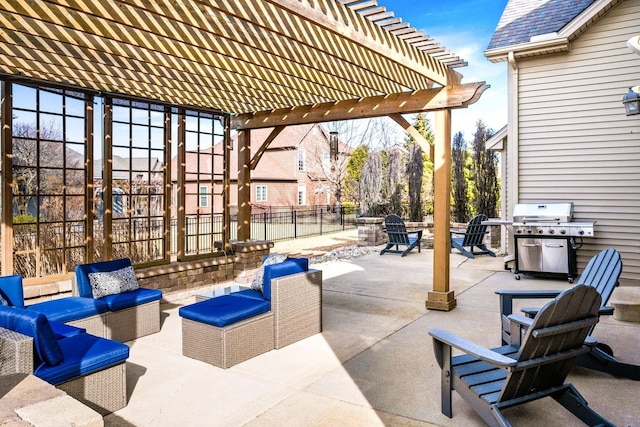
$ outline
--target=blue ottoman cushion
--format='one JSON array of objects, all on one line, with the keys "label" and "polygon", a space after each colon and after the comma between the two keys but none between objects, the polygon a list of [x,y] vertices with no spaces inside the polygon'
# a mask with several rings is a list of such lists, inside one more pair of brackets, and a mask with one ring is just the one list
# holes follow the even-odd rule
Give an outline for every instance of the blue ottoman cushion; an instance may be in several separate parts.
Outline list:
[{"label": "blue ottoman cushion", "polygon": [[60,322],[68,322],[86,318],[104,313],[109,309],[105,302],[91,298],[75,297],[66,297],[64,298],[42,302],[28,306],[27,309],[44,314],[50,320]]},{"label": "blue ottoman cushion", "polygon": [[105,303],[110,311],[115,311],[144,304],[147,303],[160,300],[162,297],[162,292],[158,290],[142,288],[138,288],[138,289],[117,294],[108,295],[96,300]]},{"label": "blue ottoman cushion", "polygon": [[101,370],[125,361],[129,355],[129,347],[119,342],[98,337],[89,334],[84,333],[60,340],[59,345],[64,355],[64,362],[56,366],[41,365],[34,372],[36,376],[54,385],[94,372]]},{"label": "blue ottoman cushion", "polygon": [[184,318],[218,327],[223,327],[266,312],[270,312],[270,301],[258,299],[229,295],[209,299],[179,308],[179,315]]}]

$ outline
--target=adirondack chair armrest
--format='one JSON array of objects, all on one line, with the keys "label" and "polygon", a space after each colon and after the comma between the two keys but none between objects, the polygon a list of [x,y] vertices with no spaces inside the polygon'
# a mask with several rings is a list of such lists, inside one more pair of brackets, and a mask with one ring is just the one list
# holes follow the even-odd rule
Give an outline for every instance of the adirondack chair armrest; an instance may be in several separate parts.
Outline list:
[{"label": "adirondack chair armrest", "polygon": [[614,307],[610,306],[602,306],[599,311],[599,315],[613,315],[614,311]]},{"label": "adirondack chair armrest", "polygon": [[423,231],[423,229],[413,229],[411,230],[407,230],[407,233],[410,234],[417,234],[418,238],[421,238]]},{"label": "adirondack chair armrest", "polygon": [[513,359],[481,346],[444,330],[438,329],[433,329],[428,332],[434,338],[434,349],[438,363],[442,368],[443,364],[443,346],[456,348],[472,356],[498,367],[504,368],[516,366],[518,362]]},{"label": "adirondack chair armrest", "polygon": [[500,301],[501,315],[507,316],[513,313],[513,299],[552,299],[559,295],[563,291],[557,290],[498,290],[494,292],[499,295]]},{"label": "adirondack chair armrest", "polygon": [[466,234],[466,230],[450,230],[450,233],[453,234],[460,235],[464,235]]}]

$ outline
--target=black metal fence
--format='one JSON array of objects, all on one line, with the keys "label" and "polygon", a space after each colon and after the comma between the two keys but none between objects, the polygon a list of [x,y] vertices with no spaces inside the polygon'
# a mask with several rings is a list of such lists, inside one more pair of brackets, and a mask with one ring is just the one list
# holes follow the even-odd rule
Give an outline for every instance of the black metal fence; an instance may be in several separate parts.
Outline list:
[{"label": "black metal fence", "polygon": [[[281,241],[331,233],[352,229],[356,227],[355,220],[359,215],[355,209],[346,207],[330,207],[322,206],[278,207],[263,208],[261,213],[255,213],[251,215],[251,240]],[[195,253],[195,246],[200,251],[210,249],[213,241],[222,239],[222,216],[213,218],[202,218],[198,221],[193,218],[187,217],[187,226],[185,230],[186,254]],[[177,255],[177,220],[171,220],[171,255]],[[231,215],[231,239],[237,239],[237,216]],[[191,225],[197,223],[197,228]]]}]

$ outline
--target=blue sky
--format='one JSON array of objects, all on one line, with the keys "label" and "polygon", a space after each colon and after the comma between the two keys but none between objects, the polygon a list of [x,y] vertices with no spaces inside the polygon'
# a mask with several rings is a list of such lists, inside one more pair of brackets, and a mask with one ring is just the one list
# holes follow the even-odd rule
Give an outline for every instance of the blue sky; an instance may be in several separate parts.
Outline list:
[{"label": "blue sky", "polygon": [[482,119],[486,125],[496,131],[503,127],[507,122],[507,63],[494,64],[485,59],[484,53],[508,0],[378,0],[378,4],[385,7],[410,24],[468,62],[468,66],[455,69],[463,75],[463,83],[485,81],[492,87],[484,93],[479,101],[466,109],[453,110],[452,135],[459,131],[463,131],[466,141],[471,141],[477,119]]}]

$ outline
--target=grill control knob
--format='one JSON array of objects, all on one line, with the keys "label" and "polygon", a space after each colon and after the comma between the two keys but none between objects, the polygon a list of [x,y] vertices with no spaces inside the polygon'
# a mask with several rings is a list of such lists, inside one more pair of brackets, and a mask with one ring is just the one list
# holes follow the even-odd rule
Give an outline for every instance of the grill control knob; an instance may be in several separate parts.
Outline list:
[{"label": "grill control knob", "polygon": [[554,234],[555,232],[555,230],[554,229],[550,229],[549,232],[549,234]]},{"label": "grill control knob", "polygon": [[561,229],[563,230],[560,230],[560,234],[565,235],[567,233],[565,229]]},{"label": "grill control knob", "polygon": [[578,234],[580,235],[584,235],[585,234],[584,230],[579,230]]},{"label": "grill control knob", "polygon": [[544,232],[544,230],[543,229],[539,229],[538,232],[539,234],[543,234]]},{"label": "grill control knob", "polygon": [[517,229],[516,232],[517,234],[521,234],[522,232],[522,230],[521,229]]},{"label": "grill control knob", "polygon": [[533,231],[530,227],[527,231],[528,234],[531,234]]}]

